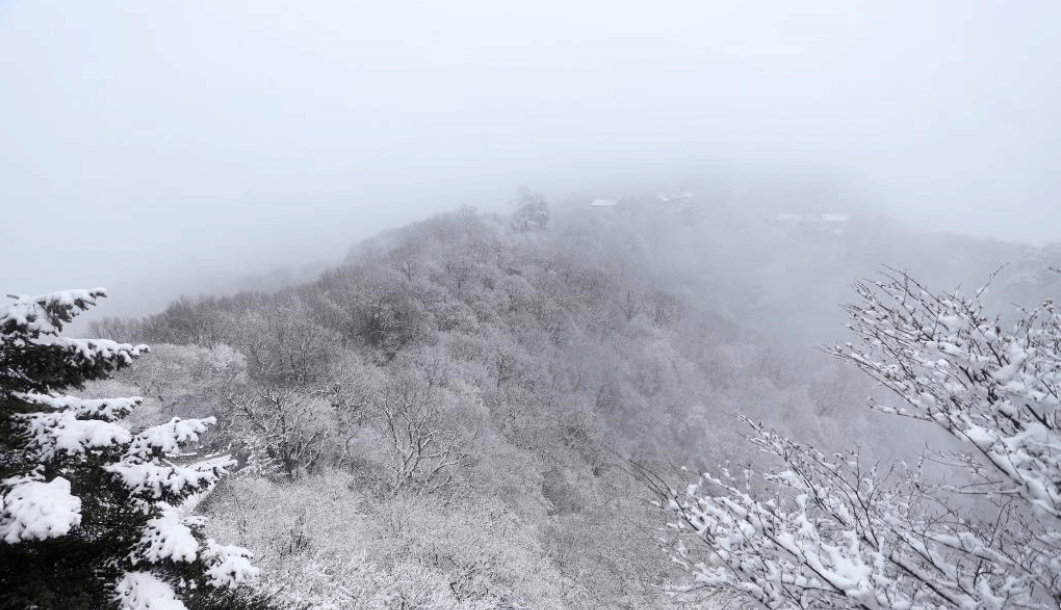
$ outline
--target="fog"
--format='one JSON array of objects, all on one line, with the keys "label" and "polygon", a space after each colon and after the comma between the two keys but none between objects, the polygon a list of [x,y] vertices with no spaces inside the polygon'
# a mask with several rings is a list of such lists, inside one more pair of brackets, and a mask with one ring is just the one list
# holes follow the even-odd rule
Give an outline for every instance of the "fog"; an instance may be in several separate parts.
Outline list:
[{"label": "fog", "polygon": [[1055,239],[1061,216],[1055,198],[1061,186],[1061,82],[1057,67],[1061,6],[1051,2],[660,2],[465,2],[362,2],[0,3],[0,182],[3,186],[0,280],[6,292],[34,293],[67,287],[105,285],[170,293],[280,266],[335,259],[363,236],[463,204],[499,210],[521,184],[555,198],[570,192],[616,191],[632,181],[666,187],[691,179],[840,186],[903,221],[931,229],[1039,243]]}]

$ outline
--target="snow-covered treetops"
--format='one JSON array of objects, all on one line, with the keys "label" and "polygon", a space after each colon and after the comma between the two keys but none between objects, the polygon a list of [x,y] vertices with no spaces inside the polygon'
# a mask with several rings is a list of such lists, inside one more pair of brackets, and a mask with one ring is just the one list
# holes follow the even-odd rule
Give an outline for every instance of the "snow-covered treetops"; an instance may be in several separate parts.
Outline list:
[{"label": "snow-covered treetops", "polygon": [[959,442],[960,452],[932,454],[912,465],[867,466],[857,453],[829,454],[779,436],[754,423],[754,443],[783,463],[778,473],[707,473],[687,489],[676,493],[656,479],[657,489],[677,518],[672,525],[677,559],[696,579],[691,586],[721,589],[761,608],[855,608],[908,610],[944,608],[1056,608],[1061,600],[1061,317],[1050,301],[1033,310],[1022,310],[1013,324],[986,316],[977,295],[935,294],[903,273],[890,273],[880,282],[857,285],[859,302],[846,308],[857,340],[830,348],[831,354],[858,367],[901,399],[902,408],[874,401],[874,408],[937,426]]},{"label": "snow-covered treetops", "polygon": [[61,393],[106,376],[130,364],[148,348],[104,340],[71,339],[59,336],[64,324],[106,295],[103,289],[66,291],[37,297],[16,297],[0,310],[0,607],[161,609],[247,605],[238,589],[257,575],[245,549],[218,544],[202,535],[202,518],[185,515],[180,506],[189,496],[211,489],[223,472],[223,464],[215,460],[204,465],[177,465],[171,460],[185,444],[195,442],[214,420],[174,420],[134,432],[121,422],[142,400],[138,398],[84,399]]}]

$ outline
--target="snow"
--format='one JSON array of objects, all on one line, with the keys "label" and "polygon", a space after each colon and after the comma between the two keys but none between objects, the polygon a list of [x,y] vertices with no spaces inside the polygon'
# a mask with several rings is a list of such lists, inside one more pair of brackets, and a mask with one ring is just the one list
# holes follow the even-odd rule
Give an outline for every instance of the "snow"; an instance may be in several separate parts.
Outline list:
[{"label": "snow", "polygon": [[52,323],[47,309],[57,307],[72,311],[64,316],[68,321],[74,308],[85,310],[96,303],[97,298],[106,297],[106,290],[102,288],[78,289],[62,291],[34,297],[12,295],[13,300],[0,315],[0,331],[4,331],[12,326],[25,327],[30,334],[57,334],[62,327]]},{"label": "snow", "polygon": [[49,461],[61,454],[72,456],[80,456],[92,450],[129,442],[132,437],[128,430],[117,424],[98,420],[78,420],[74,412],[63,411],[54,413],[39,413],[15,416],[27,423],[27,432],[30,438],[26,445],[32,456],[41,461]]},{"label": "snow", "polygon": [[129,455],[147,459],[156,452],[169,456],[179,454],[182,445],[200,440],[198,435],[207,431],[207,425],[212,425],[216,423],[216,418],[209,417],[202,419],[194,419],[182,420],[178,418],[174,418],[167,423],[147,428],[138,434],[129,450]]},{"label": "snow", "polygon": [[119,604],[120,610],[187,610],[185,605],[178,599],[172,587],[148,572],[127,572],[117,584],[115,590],[115,599]]},{"label": "snow", "polygon": [[171,513],[148,521],[145,527],[133,560],[135,564],[141,561],[155,563],[164,560],[183,562],[191,562],[196,559],[199,549],[199,543],[194,536],[189,524],[202,525],[202,518],[183,519]]},{"label": "snow", "polygon": [[81,521],[81,500],[70,493],[71,485],[67,479],[60,476],[46,483],[31,475],[27,477],[14,477],[1,481],[2,485],[11,489],[0,499],[0,537],[10,545],[25,540],[42,540],[66,535],[72,527],[79,525]]},{"label": "snow", "polygon": [[135,346],[106,339],[76,339],[65,337],[41,336],[34,341],[40,345],[48,345],[62,348],[73,354],[90,361],[107,360],[119,360],[126,364],[131,363],[133,358],[150,351],[146,345],[139,345]]},{"label": "snow", "polygon": [[139,397],[94,399],[87,399],[66,395],[57,394],[15,393],[15,397],[31,404],[46,406],[57,411],[69,411],[79,418],[86,419],[90,418],[108,421],[114,421],[126,416],[135,408],[141,404],[143,399]]},{"label": "snow", "polygon": [[217,587],[230,587],[250,583],[258,578],[260,571],[250,563],[251,552],[239,546],[218,544],[212,539],[207,539],[203,553],[203,558],[210,566],[206,572],[210,585]]},{"label": "snow", "polygon": [[161,500],[164,494],[176,495],[207,488],[215,483],[219,475],[214,472],[204,472],[190,467],[166,466],[150,463],[135,463],[124,462],[103,467],[108,471],[118,475],[124,484],[136,495],[153,500]]},{"label": "snow", "polygon": [[227,453],[221,453],[205,457],[193,463],[185,464],[186,467],[201,471],[223,470],[236,465],[236,461]]}]

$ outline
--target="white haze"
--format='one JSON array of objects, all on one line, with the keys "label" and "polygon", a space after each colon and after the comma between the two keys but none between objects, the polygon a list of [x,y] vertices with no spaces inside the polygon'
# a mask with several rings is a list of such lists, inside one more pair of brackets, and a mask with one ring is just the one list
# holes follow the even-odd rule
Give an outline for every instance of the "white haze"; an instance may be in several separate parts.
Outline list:
[{"label": "white haze", "polygon": [[44,2],[0,1],[0,177],[3,193],[0,250],[3,290],[30,293],[77,286],[122,285],[147,277],[172,295],[184,286],[320,259],[337,260],[352,243],[377,231],[466,203],[496,209],[524,183],[550,195],[629,183],[668,185],[691,177],[840,184],[909,223],[933,229],[1036,242],[1056,240],[1061,211],[1055,200],[1061,184],[1060,57],[1061,5],[1055,2],[616,2],[406,2]]}]

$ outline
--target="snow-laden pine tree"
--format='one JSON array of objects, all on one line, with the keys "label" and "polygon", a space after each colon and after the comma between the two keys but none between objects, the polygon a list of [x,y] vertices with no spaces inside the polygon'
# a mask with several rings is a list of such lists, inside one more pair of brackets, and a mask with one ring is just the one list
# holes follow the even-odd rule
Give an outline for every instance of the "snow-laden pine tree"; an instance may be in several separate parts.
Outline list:
[{"label": "snow-laden pine tree", "polygon": [[526,187],[521,187],[516,197],[512,202],[516,207],[511,224],[514,230],[521,233],[533,230],[542,230],[548,226],[549,218],[549,210],[548,205],[543,195]]},{"label": "snow-laden pine tree", "polygon": [[857,340],[831,348],[832,355],[857,366],[902,400],[903,409],[874,402],[876,408],[941,428],[961,443],[965,451],[938,457],[934,464],[954,468],[942,483],[929,483],[918,466],[866,467],[855,452],[831,455],[778,436],[755,424],[754,444],[781,459],[781,472],[756,474],[743,481],[724,472],[703,475],[699,482],[680,492],[668,490],[659,478],[653,480],[665,503],[678,517],[672,525],[677,559],[696,577],[693,586],[720,589],[759,608],[887,608],[895,610],[1057,608],[1061,602],[1061,315],[1050,301],[1033,310],[1023,310],[1013,325],[985,315],[978,296],[933,293],[906,275],[896,272],[875,283],[857,285],[860,302],[846,308]]},{"label": "snow-laden pine tree", "polygon": [[204,539],[202,518],[183,514],[181,503],[191,495],[211,489],[226,464],[178,465],[170,461],[183,444],[196,441],[213,419],[171,421],[134,432],[120,423],[141,401],[140,397],[84,400],[63,393],[129,365],[146,347],[101,340],[74,339],[59,336],[62,326],[106,294],[103,289],[66,291],[37,297],[16,297],[0,310],[0,608],[19,608],[165,610],[200,607],[243,607],[253,604],[240,589],[257,575],[246,550]]}]

